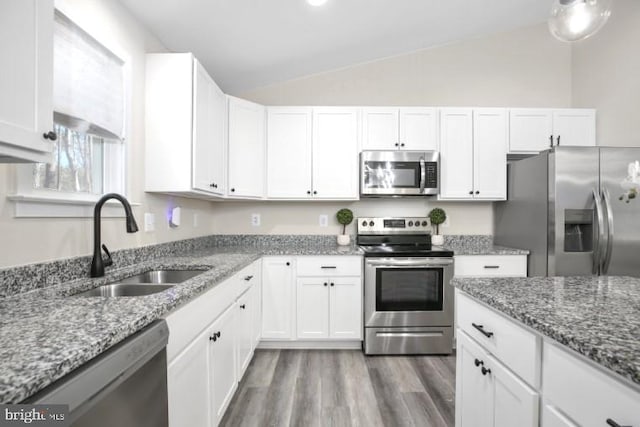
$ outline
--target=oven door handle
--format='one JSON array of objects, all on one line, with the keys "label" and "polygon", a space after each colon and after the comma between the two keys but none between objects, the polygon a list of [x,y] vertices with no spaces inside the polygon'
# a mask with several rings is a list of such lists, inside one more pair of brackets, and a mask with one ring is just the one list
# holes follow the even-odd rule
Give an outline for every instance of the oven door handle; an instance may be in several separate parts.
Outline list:
[{"label": "oven door handle", "polygon": [[451,259],[425,260],[390,260],[368,260],[365,262],[369,265],[379,267],[447,267],[453,265],[453,260]]},{"label": "oven door handle", "polygon": [[420,162],[420,193],[424,193],[425,189],[426,181],[426,172],[425,161],[423,157],[420,157],[419,164]]}]

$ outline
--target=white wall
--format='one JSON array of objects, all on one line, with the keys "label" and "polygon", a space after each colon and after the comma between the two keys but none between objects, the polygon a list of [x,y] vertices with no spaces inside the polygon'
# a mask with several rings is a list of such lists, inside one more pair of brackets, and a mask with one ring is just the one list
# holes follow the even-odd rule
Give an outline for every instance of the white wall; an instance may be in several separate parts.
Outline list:
[{"label": "white wall", "polygon": [[577,107],[590,107],[597,108],[597,137],[599,145],[618,146],[640,146],[640,55],[638,47],[640,43],[640,0],[617,0],[613,2],[612,16],[600,32],[588,39],[575,44],[572,51],[572,104]]},{"label": "white wall", "polygon": [[[135,234],[126,234],[123,219],[103,219],[103,240],[111,250],[210,234],[213,227],[213,218],[211,212],[212,203],[184,199],[174,200],[165,196],[148,195],[143,192],[144,184],[144,73],[145,52],[165,51],[161,43],[136,21],[116,0],[64,0],[76,16],[87,24],[98,38],[113,40],[132,57],[133,85],[132,102],[133,114],[128,145],[129,201],[142,203],[133,210],[142,231]],[[91,219],[50,219],[45,218],[29,219],[14,219],[14,204],[4,196],[15,192],[15,165],[0,165],[0,267],[90,254],[92,250],[93,223]],[[184,225],[177,229],[168,229],[165,219],[165,212],[174,202],[183,207]],[[142,229],[144,212],[156,213],[156,232],[146,234]],[[191,218],[196,211],[199,215],[199,228],[193,228]]]},{"label": "white wall", "polygon": [[[377,105],[494,106],[569,107],[571,99],[570,46],[558,42],[550,36],[545,24],[420,51],[281,83],[237,95],[267,105]],[[300,202],[296,203],[257,202],[216,203],[214,229],[216,233],[253,233],[338,234],[339,227],[334,217],[336,211],[342,207],[350,207],[357,216],[411,215],[424,216],[434,206],[443,206],[450,216],[450,226],[441,230],[446,234],[492,234],[492,204],[487,202],[443,203],[401,199],[377,199],[347,203]],[[262,226],[253,228],[250,224],[250,213],[262,213]],[[329,214],[332,226],[324,228],[318,225],[319,214]]]}]

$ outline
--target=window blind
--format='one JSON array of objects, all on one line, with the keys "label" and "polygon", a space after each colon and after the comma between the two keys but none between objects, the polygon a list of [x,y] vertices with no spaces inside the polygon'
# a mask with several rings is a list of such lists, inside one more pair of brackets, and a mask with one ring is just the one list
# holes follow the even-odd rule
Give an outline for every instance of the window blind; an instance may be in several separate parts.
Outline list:
[{"label": "window blind", "polygon": [[106,138],[122,140],[124,136],[125,114],[124,62],[56,9],[55,18],[54,43],[54,121],[74,130]]}]

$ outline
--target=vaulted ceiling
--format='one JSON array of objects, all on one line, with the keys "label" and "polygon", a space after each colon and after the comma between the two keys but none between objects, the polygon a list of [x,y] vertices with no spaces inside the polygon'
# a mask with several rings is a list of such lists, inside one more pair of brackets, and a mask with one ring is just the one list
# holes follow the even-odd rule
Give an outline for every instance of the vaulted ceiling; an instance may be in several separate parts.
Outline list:
[{"label": "vaulted ceiling", "polygon": [[221,87],[228,93],[238,94],[251,89],[295,78],[482,35],[510,30],[543,22],[549,13],[552,0],[328,0],[323,7],[312,7],[304,0],[120,0],[172,52],[192,51]]}]

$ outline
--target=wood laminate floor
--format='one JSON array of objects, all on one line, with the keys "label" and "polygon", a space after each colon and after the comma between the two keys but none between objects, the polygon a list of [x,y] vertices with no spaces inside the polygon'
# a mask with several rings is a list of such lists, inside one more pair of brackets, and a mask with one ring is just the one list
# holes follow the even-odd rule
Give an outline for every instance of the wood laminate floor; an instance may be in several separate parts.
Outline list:
[{"label": "wood laminate floor", "polygon": [[402,356],[366,357],[360,350],[256,350],[255,355],[222,421],[221,426],[360,426],[367,427],[380,426],[399,427],[454,426],[455,356],[426,356],[406,357]]}]

